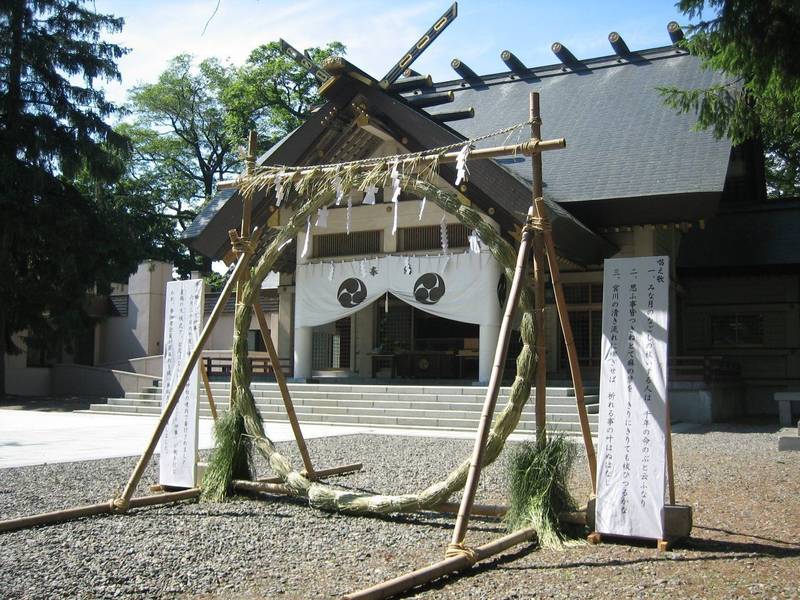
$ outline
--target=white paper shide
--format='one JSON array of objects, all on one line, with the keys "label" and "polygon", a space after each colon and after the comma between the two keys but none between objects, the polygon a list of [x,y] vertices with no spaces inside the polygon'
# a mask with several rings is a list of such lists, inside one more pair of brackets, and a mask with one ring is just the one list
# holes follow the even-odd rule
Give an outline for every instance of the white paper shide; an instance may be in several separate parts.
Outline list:
[{"label": "white paper shide", "polygon": [[605,260],[604,276],[600,385],[599,443],[596,512],[596,529],[599,533],[655,539],[663,539],[663,513],[666,477],[665,471],[667,402],[667,358],[669,279],[669,258],[659,256]]},{"label": "white paper shide", "polygon": [[[163,410],[198,339],[203,325],[203,311],[204,295],[203,280],[171,281],[166,286],[166,303],[161,405]],[[198,423],[199,413],[198,398],[200,383],[200,375],[197,365],[192,372],[160,440],[160,484],[178,487],[195,487],[198,444]]]}]

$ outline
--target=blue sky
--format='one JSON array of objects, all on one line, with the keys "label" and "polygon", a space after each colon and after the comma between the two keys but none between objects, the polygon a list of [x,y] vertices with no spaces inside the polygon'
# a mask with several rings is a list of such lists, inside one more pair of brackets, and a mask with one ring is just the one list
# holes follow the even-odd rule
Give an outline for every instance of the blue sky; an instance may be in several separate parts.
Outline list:
[{"label": "blue sky", "polygon": [[[213,12],[218,0],[94,0],[97,11],[125,18],[125,29],[110,39],[132,50],[120,61],[123,83],[107,85],[108,96],[119,103],[125,100],[125,90],[136,83],[154,81],[171,57],[186,51],[200,58],[214,56],[241,64],[253,48],[282,36],[300,50],[336,39],[348,47],[347,59],[377,78],[382,77],[449,5],[449,0],[415,0],[404,2],[381,2],[362,0],[220,0],[219,9],[203,35],[203,28]],[[512,0],[500,1],[459,0],[459,16],[412,67],[419,72],[432,75],[436,81],[455,77],[448,63],[456,56],[478,73],[485,74],[505,70],[498,54],[507,48],[532,67],[556,62],[549,48],[553,41],[563,42],[579,59],[611,54],[607,33],[618,30],[632,50],[668,45],[666,26],[671,19],[683,24],[688,20],[676,9],[672,0],[628,0],[610,1],[568,0],[552,2]]]}]

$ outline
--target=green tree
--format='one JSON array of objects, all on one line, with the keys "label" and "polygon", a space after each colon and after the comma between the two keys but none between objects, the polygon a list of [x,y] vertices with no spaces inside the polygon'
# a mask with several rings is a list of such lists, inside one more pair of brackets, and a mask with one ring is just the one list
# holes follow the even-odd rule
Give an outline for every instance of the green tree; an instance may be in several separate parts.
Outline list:
[{"label": "green tree", "polygon": [[[61,0],[13,0],[0,5],[0,357],[17,350],[11,342],[12,335],[25,329],[41,343],[59,344],[86,323],[85,303],[87,290],[95,286],[101,289],[131,273],[139,259],[125,243],[137,233],[128,213],[117,204],[99,201],[75,182],[80,178],[99,184],[116,179],[121,170],[120,158],[127,151],[127,140],[105,122],[115,108],[93,84],[98,80],[119,78],[116,62],[126,51],[101,39],[102,31],[119,31],[123,20],[85,9],[80,2]],[[5,394],[5,361],[0,359],[0,394]]]},{"label": "green tree", "polygon": [[681,0],[676,4],[689,18],[698,20],[687,28],[689,35],[683,44],[692,54],[700,57],[706,66],[724,72],[727,76],[727,81],[706,89],[682,90],[671,88],[662,90],[668,105],[681,111],[698,113],[698,128],[711,128],[718,137],[727,136],[736,144],[760,135],[766,151],[767,183],[770,196],[800,195],[800,47],[795,40],[800,27],[800,3],[794,0]]},{"label": "green tree", "polygon": [[[237,149],[243,144],[249,128],[261,132],[262,149],[295,128],[308,116],[310,108],[321,100],[316,92],[317,80],[298,65],[281,54],[277,43],[270,43],[254,50],[244,65],[238,69],[214,59],[207,59],[195,65],[192,55],[183,54],[174,58],[155,82],[135,87],[131,92],[128,107],[134,118],[133,123],[121,126],[118,131],[132,140],[133,154],[128,172],[129,184],[135,181],[139,191],[156,201],[160,197],[162,211],[174,220],[176,240],[196,216],[198,211],[214,194],[216,182],[241,169],[241,158]],[[207,273],[211,265],[185,247],[176,246],[183,249],[170,259],[185,273],[199,266]],[[323,48],[314,48],[309,51],[317,62],[345,50],[341,44],[334,42]]]},{"label": "green tree", "polygon": [[[270,42],[253,50],[244,65],[240,68],[231,82],[224,90],[222,98],[228,109],[226,122],[229,134],[233,139],[244,140],[247,131],[254,128],[259,134],[259,138],[270,145],[303,123],[307,118],[312,107],[321,103],[322,99],[317,92],[318,81],[302,67],[282,53],[278,42]],[[342,43],[334,41],[322,47],[309,48],[308,52],[313,62],[319,65],[328,57],[344,55],[346,49]]]}]

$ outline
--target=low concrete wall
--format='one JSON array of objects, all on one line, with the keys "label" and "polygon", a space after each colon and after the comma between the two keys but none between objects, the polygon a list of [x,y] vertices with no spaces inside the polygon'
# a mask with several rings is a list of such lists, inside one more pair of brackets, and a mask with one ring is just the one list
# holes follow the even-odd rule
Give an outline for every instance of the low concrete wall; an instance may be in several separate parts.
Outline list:
[{"label": "low concrete wall", "polygon": [[701,382],[672,382],[669,387],[670,412],[672,421],[679,421],[705,424],[729,420],[745,414],[746,407],[745,388],[743,382],[729,382],[708,384]]},{"label": "low concrete wall", "polygon": [[163,355],[154,355],[130,359],[123,361],[98,365],[100,368],[131,372],[160,378],[162,374]]},{"label": "low concrete wall", "polygon": [[23,368],[6,368],[6,392],[11,395],[28,396],[45,396],[50,395],[51,385],[51,370],[47,367],[27,367]]},{"label": "low concrete wall", "polygon": [[108,397],[121,397],[128,392],[139,392],[146,388],[154,385],[154,376],[104,368],[79,365],[60,364],[52,367],[51,376],[51,394],[57,396]]}]

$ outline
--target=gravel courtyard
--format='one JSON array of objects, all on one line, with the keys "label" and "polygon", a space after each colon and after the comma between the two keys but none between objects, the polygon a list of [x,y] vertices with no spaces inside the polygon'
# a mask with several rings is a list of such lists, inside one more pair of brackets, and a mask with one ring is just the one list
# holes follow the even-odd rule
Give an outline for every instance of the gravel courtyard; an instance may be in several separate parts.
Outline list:
[{"label": "gravel courtyard", "polygon": [[[125,516],[101,517],[37,529],[0,534],[0,598],[275,598],[298,599],[336,597],[442,558],[455,519],[430,513],[390,518],[357,518],[319,512],[296,500],[240,498],[224,504],[192,503],[142,509]],[[407,594],[416,598],[631,598],[671,596],[677,598],[800,598],[800,453],[778,453],[775,427],[745,424],[674,434],[677,500],[694,506],[693,538],[672,552],[658,553],[651,544],[578,545],[562,551],[542,551],[531,545],[517,547],[457,578]],[[331,481],[350,488],[391,492],[410,491],[442,477],[471,451],[471,440],[354,435],[310,440],[311,455],[319,467],[362,461],[364,471]],[[136,459],[126,458],[0,470],[0,519],[106,500],[126,481]],[[502,504],[506,492],[503,457],[484,474],[477,501]],[[496,520],[474,520],[467,542],[475,546],[503,533]],[[585,462],[580,460],[573,475],[573,489],[578,500],[586,500],[589,488]],[[279,445],[300,464],[291,444]],[[155,481],[153,465],[144,481]],[[148,493],[144,484],[137,495]]]}]

